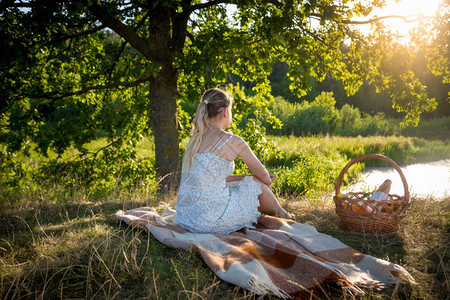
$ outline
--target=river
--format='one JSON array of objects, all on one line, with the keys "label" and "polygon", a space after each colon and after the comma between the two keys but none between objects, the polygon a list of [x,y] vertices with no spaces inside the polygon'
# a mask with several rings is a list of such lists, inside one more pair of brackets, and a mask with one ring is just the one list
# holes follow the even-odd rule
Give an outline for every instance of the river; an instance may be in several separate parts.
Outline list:
[{"label": "river", "polygon": [[[409,189],[411,198],[418,198],[431,197],[435,199],[450,198],[450,159],[428,163],[422,163],[410,165],[401,168],[407,182]],[[398,172],[393,167],[378,167],[376,168],[367,168],[361,175],[357,183],[348,187],[342,188],[343,192],[352,191],[374,191],[386,179],[391,179],[392,182],[390,194],[404,195],[404,187]]]}]

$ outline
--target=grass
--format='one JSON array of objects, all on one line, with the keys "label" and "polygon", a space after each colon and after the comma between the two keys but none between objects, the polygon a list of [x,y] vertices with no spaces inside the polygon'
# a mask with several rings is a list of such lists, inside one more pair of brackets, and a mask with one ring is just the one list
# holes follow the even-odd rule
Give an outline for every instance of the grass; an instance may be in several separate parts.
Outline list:
[{"label": "grass", "polygon": [[[175,196],[160,203],[144,198],[126,199],[116,194],[101,202],[72,201],[67,203],[23,203],[18,205],[4,205],[0,214],[0,294],[3,299],[21,299],[25,298],[54,299],[80,298],[97,299],[179,299],[254,299],[258,297],[218,279],[196,253],[166,247],[146,233],[115,223],[112,215],[119,209],[127,209],[148,205],[161,210],[166,206],[174,206]],[[405,298],[410,299],[445,299],[450,292],[449,283],[449,250],[450,198],[439,201],[432,199],[414,199],[409,213],[401,224],[397,234],[389,237],[369,238],[345,233],[341,228],[330,197],[324,196],[296,201],[285,198],[280,200],[287,209],[297,214],[297,222],[304,222],[316,226],[319,231],[329,234],[360,251],[404,266],[417,281],[418,285],[403,285],[378,291],[367,289],[365,299]],[[334,286],[330,285],[326,287],[333,299],[353,299]]]},{"label": "grass", "polygon": [[0,293],[3,299],[15,299],[28,298],[51,299],[83,298],[94,299],[121,299],[125,298],[168,299],[183,298],[197,295],[208,298],[218,297],[231,299],[238,295],[245,295],[245,292],[235,290],[232,286],[219,281],[196,254],[166,247],[144,232],[140,232],[114,222],[112,216],[115,211],[145,205],[138,201],[124,203],[122,199],[110,199],[101,203],[84,202],[60,204],[33,204],[4,207],[0,217],[1,226],[0,239]]},{"label": "grass", "polygon": [[[177,197],[172,196],[159,201],[155,200],[152,184],[134,189],[117,187],[103,197],[89,196],[89,188],[80,181],[74,190],[65,190],[62,186],[54,185],[39,186],[39,181],[21,185],[13,191],[14,199],[0,199],[0,294],[2,299],[68,299],[72,298],[105,299],[257,299],[257,296],[218,279],[197,254],[164,246],[150,235],[115,222],[112,215],[119,209],[125,210],[143,206],[153,206],[160,212],[165,206],[173,207]],[[449,279],[450,272],[449,259],[450,199],[412,199],[409,213],[401,223],[397,234],[389,237],[369,238],[346,233],[342,229],[329,193],[313,192],[299,198],[280,193],[280,201],[290,211],[296,214],[298,222],[313,224],[320,231],[333,236],[361,252],[397,263],[406,268],[417,281],[417,285],[401,285],[379,291],[367,289],[363,299],[444,299],[450,294]],[[445,159],[450,157],[449,144],[445,141],[430,141],[414,138],[382,137],[358,138],[324,137],[293,138],[273,137],[283,152],[283,158],[272,158],[273,166],[287,164],[301,156],[320,155],[324,157],[344,157],[348,159],[370,151],[384,154],[404,163]],[[332,284],[326,286],[328,293],[322,298],[343,299],[355,299]],[[152,143],[139,145],[138,155],[143,158],[152,156]],[[42,158],[33,155],[22,162],[30,168],[38,167]],[[101,147],[102,141],[91,147]]]},{"label": "grass", "polygon": [[[351,137],[327,136],[295,137],[273,136],[270,137],[279,147],[284,154],[282,163],[286,163],[294,160],[300,155],[321,155],[330,156],[337,154],[347,159],[351,159],[364,154],[373,153],[382,154],[391,158],[399,165],[403,165],[422,162],[436,161],[450,158],[450,145],[448,140],[426,140],[422,138],[410,137],[383,136],[361,137]],[[372,166],[378,161],[367,161],[366,166]],[[272,164],[278,164],[274,157],[267,163]]]}]

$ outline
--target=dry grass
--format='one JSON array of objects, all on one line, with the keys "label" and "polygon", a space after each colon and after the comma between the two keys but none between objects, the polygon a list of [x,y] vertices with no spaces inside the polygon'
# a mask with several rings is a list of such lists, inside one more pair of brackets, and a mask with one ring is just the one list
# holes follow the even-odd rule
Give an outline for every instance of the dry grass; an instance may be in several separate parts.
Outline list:
[{"label": "dry grass", "polygon": [[[107,201],[92,203],[80,201],[62,204],[29,204],[3,206],[0,215],[0,294],[3,299],[60,299],[75,298],[98,299],[253,299],[257,296],[219,280],[203,262],[198,254],[166,247],[147,234],[114,222],[112,215],[117,209],[128,209],[145,205],[156,207],[159,211],[166,206],[174,206],[174,196],[158,202],[144,198],[132,201],[111,196]],[[450,199],[439,201],[429,199],[413,201],[409,215],[404,219],[396,236],[377,238],[365,238],[343,232],[329,196],[298,200],[282,200],[283,204],[297,215],[297,221],[311,224],[317,227],[319,231],[333,235],[359,251],[398,263],[405,267],[416,279],[418,285],[402,285],[380,291],[366,290],[366,299],[406,298],[411,299],[445,299],[450,292],[448,278],[450,206]],[[333,299],[349,299],[353,298],[330,284],[327,289]]]},{"label": "dry grass", "polygon": [[450,222],[450,198],[440,200],[430,199],[413,199],[408,214],[399,225],[396,235],[377,237],[365,237],[346,233],[341,227],[339,218],[334,211],[334,204],[329,201],[329,197],[323,197],[310,201],[299,201],[286,203],[290,210],[298,213],[296,221],[312,224],[321,232],[329,234],[339,239],[346,244],[363,253],[375,256],[401,265],[407,269],[416,281],[418,285],[402,285],[378,292],[367,290],[365,298],[376,299],[404,298],[409,299],[450,299],[450,268],[449,264],[450,254],[449,250],[450,242],[449,236]]}]

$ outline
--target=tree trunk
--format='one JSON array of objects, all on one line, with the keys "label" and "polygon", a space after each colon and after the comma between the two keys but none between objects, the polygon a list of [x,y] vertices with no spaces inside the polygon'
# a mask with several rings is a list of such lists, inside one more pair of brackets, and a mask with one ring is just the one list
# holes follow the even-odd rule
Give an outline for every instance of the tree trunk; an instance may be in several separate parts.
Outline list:
[{"label": "tree trunk", "polygon": [[[183,34],[172,32],[173,27],[179,28],[173,24],[170,17],[173,14],[168,7],[159,2],[150,12],[149,23],[149,38],[147,45],[151,55],[150,60],[156,64],[160,64],[161,68],[157,74],[151,77],[150,82],[150,115],[152,130],[155,141],[156,178],[158,182],[159,189],[157,195],[159,197],[177,190],[179,183],[180,158],[178,128],[177,127],[177,105],[176,100],[178,75],[177,70],[172,66],[176,51],[182,52],[182,49],[175,49],[172,39],[172,35],[178,36],[184,43]],[[183,21],[187,24],[187,18]]]},{"label": "tree trunk", "polygon": [[[187,24],[190,12],[186,10],[184,14],[172,12],[170,6],[159,1],[149,9],[148,24],[149,36],[148,40],[141,37],[132,29],[117,19],[99,4],[94,2],[89,8],[92,13],[97,16],[99,20],[119,34],[137,50],[156,66],[162,66],[157,74],[150,78],[150,97],[149,102],[151,126],[155,141],[155,170],[159,188],[158,196],[174,191],[178,188],[180,159],[179,142],[177,123],[177,105],[176,101],[178,73],[173,66],[173,61],[177,53],[182,53],[187,32]],[[190,1],[184,1],[184,6],[189,6]]]},{"label": "tree trunk", "polygon": [[179,180],[180,153],[179,148],[179,140],[177,124],[177,105],[176,101],[177,87],[177,71],[170,65],[163,66],[159,73],[150,79],[150,115],[152,131],[154,137],[155,143],[156,178],[159,183],[158,197],[174,191],[178,188]]}]

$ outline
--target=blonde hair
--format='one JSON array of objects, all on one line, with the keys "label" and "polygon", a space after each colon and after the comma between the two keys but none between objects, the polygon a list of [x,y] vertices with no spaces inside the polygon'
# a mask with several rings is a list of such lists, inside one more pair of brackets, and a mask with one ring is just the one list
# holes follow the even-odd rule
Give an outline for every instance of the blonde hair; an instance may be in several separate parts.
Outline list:
[{"label": "blonde hair", "polygon": [[217,88],[213,88],[205,91],[202,96],[201,101],[197,109],[196,114],[193,120],[193,125],[190,140],[186,148],[186,150],[183,159],[182,171],[188,172],[194,160],[194,157],[198,150],[203,139],[204,134],[210,126],[211,119],[217,116],[222,111],[232,105],[233,99],[231,95],[227,92]]}]

